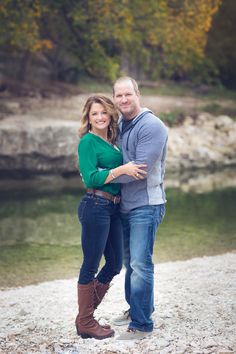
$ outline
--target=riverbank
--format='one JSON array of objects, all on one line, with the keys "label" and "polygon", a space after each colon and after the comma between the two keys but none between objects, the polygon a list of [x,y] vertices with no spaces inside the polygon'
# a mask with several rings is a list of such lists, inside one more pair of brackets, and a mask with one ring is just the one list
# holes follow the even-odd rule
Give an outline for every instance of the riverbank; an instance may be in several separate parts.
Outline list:
[{"label": "riverbank", "polygon": [[[191,354],[232,353],[236,352],[235,319],[235,285],[236,253],[229,253],[212,257],[195,258],[190,260],[158,264],[155,268],[155,306],[156,310],[153,316],[155,327],[154,331],[150,337],[136,342],[120,342],[113,338],[100,341],[90,339],[84,340],[76,335],[74,327],[74,319],[77,311],[76,300],[76,279],[54,281],[0,292],[1,311],[0,316],[1,329],[0,340],[2,353],[6,354],[41,353],[74,354],[78,353],[85,354],[91,353],[102,354],[131,354],[141,353],[148,354],[169,353],[174,354],[187,353]],[[108,294],[95,315],[101,321],[110,322],[125,306],[123,291],[124,271],[116,277]],[[114,327],[116,335],[125,328]]]},{"label": "riverbank", "polygon": [[[55,174],[63,176],[69,176],[78,173],[77,159],[78,131],[78,122],[73,121],[45,119],[40,120],[36,120],[35,117],[20,116],[3,119],[0,123],[0,139],[2,143],[0,147],[0,173],[2,178],[17,177],[32,177],[38,175],[51,175]],[[209,168],[213,169],[236,165],[236,122],[229,117],[225,116],[221,116],[215,117],[207,113],[203,113],[195,119],[191,117],[187,117],[181,126],[174,127],[169,129],[168,152],[166,169],[171,172],[176,171],[190,170],[202,168]]]}]

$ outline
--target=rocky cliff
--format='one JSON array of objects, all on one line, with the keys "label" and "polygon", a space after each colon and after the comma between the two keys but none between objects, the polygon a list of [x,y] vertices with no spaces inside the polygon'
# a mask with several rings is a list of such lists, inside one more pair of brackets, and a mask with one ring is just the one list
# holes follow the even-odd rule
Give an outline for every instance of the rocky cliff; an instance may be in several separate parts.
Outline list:
[{"label": "rocky cliff", "polygon": [[2,176],[29,176],[37,174],[59,174],[64,175],[76,172],[77,166],[78,123],[74,121],[69,121],[46,119],[36,120],[28,116],[16,116],[6,118],[0,122],[0,172]]},{"label": "rocky cliff", "polygon": [[[40,174],[55,174],[66,175],[77,173],[77,166],[78,122],[74,121],[49,119],[44,118],[36,120],[34,117],[24,115],[8,117],[0,121],[0,173],[2,177],[15,176],[30,176]],[[209,114],[203,113],[196,118],[187,117],[184,122],[183,125],[169,129],[169,145],[167,163],[167,171],[175,171],[207,167],[213,168],[232,165],[236,164],[236,122],[227,116],[221,116],[215,117]]]},{"label": "rocky cliff", "polygon": [[202,113],[196,118],[187,117],[181,126],[170,129],[169,134],[168,168],[171,170],[179,170],[199,168],[203,168],[207,167],[212,168],[234,165],[236,164],[236,122],[227,116],[221,116],[215,117],[206,113]]}]

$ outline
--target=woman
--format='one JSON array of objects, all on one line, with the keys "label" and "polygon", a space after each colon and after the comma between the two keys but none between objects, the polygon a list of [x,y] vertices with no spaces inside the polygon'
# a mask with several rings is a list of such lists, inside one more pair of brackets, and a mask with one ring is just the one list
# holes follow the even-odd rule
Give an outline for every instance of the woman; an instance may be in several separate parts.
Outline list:
[{"label": "woman", "polygon": [[[146,174],[143,169],[145,165],[136,165],[131,162],[122,166],[122,157],[120,149],[115,144],[117,133],[117,122],[118,116],[114,105],[110,99],[102,95],[95,95],[89,97],[84,107],[81,125],[79,132],[81,138],[78,149],[80,173],[87,188],[87,193],[82,199],[78,211],[79,219],[82,226],[82,240],[83,262],[80,271],[78,282],[78,298],[79,312],[76,319],[77,334],[84,338],[91,338],[102,339],[113,336],[114,332],[109,325],[102,326],[94,319],[93,315],[95,310],[102,300],[109,287],[109,283],[115,275],[119,273],[122,267],[122,232],[119,214],[120,185],[116,183],[110,183],[115,178],[123,174],[131,175],[137,179],[143,179],[142,174]],[[105,264],[96,276],[101,259],[104,254]]]}]

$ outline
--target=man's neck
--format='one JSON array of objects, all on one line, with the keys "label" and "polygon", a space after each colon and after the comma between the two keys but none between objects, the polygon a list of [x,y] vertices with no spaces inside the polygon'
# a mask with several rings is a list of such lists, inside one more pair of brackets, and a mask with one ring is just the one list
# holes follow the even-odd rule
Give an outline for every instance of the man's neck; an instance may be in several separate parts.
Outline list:
[{"label": "man's neck", "polygon": [[129,121],[130,119],[130,121],[137,117],[142,111],[142,110],[141,106],[139,110],[138,109],[136,113],[131,116],[127,116],[129,117],[122,115],[124,120],[127,121]]}]

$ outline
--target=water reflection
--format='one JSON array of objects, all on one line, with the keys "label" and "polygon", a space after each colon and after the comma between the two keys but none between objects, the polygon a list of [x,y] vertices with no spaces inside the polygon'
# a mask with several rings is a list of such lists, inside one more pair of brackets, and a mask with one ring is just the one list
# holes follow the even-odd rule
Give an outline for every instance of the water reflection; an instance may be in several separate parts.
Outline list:
[{"label": "water reflection", "polygon": [[166,187],[173,188],[178,188],[185,192],[204,193],[219,190],[225,189],[230,187],[232,188],[236,188],[236,168],[225,168],[225,169],[218,171],[201,170],[187,171],[179,172],[175,174],[173,173],[169,175],[167,173]]},{"label": "water reflection", "polygon": [[[72,277],[77,276],[82,258],[80,243],[80,226],[77,219],[77,206],[83,193],[80,180],[76,177],[72,179],[45,178],[21,182],[0,182],[0,201],[0,279],[1,287],[23,285],[51,279]],[[235,249],[236,223],[235,219],[236,209],[236,169],[229,169],[215,173],[202,173],[192,172],[188,175],[184,174],[167,176],[166,184],[168,201],[166,217],[159,230],[155,247],[154,262],[172,261],[179,259],[185,259],[197,256],[210,255],[231,251]]]}]

